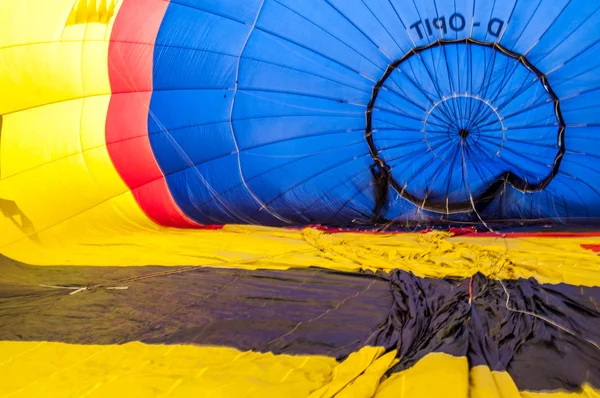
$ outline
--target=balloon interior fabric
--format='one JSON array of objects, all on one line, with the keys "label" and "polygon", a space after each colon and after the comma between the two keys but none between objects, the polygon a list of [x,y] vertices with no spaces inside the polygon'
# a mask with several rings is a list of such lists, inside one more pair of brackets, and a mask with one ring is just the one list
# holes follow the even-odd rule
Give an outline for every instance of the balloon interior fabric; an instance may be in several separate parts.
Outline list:
[{"label": "balloon interior fabric", "polygon": [[599,397],[600,385],[600,2],[585,0],[0,0],[0,289],[0,397],[290,396],[294,397]]}]

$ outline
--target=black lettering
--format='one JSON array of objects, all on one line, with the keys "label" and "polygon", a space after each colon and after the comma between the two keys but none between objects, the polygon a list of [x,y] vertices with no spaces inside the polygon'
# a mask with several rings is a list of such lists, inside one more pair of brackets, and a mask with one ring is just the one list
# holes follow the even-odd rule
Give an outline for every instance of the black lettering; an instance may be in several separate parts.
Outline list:
[{"label": "black lettering", "polygon": [[492,18],[488,24],[488,32],[491,36],[498,37],[499,37],[500,34],[504,26],[504,21],[501,20],[497,18]]},{"label": "black lettering", "polygon": [[[466,24],[465,19],[461,14],[457,13],[454,13],[449,19],[449,24],[450,28],[456,32],[460,31],[464,29]],[[457,24],[458,21],[458,26]]]},{"label": "black lettering", "polygon": [[418,21],[410,26],[410,29],[415,29],[417,33],[418,34],[420,39],[423,39],[423,35],[419,26],[420,25],[422,24],[422,21]]},{"label": "black lettering", "polygon": [[443,34],[446,34],[447,32],[447,28],[446,24],[445,17],[440,17],[442,18],[436,18],[432,20],[432,23],[435,28],[443,32]]},{"label": "black lettering", "polygon": [[428,34],[431,36],[433,33],[430,23],[431,22],[427,19],[425,19],[425,25],[427,29]]}]

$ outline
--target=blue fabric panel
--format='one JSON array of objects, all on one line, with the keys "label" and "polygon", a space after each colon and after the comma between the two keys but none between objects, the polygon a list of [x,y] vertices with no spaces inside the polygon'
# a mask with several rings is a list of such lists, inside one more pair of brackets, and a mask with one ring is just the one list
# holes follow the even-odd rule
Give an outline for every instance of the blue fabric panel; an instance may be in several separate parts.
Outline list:
[{"label": "blue fabric panel", "polygon": [[[154,55],[154,86],[148,119],[149,138],[156,158],[177,204],[189,217],[201,223],[246,223],[272,225],[326,224],[336,226],[371,225],[376,217],[402,222],[470,221],[515,219],[600,220],[600,5],[590,0],[388,0],[171,0],[156,40]],[[484,193],[500,182],[503,188],[479,207],[448,213],[426,204],[479,203]],[[377,184],[374,156],[388,164],[393,184]],[[505,180],[510,175],[530,188],[545,181],[541,189],[520,189]],[[489,44],[499,43],[502,48],[467,42],[469,38]],[[373,148],[365,138],[369,120]],[[461,41],[437,46],[438,39]],[[564,122],[564,147],[561,138],[560,116]],[[410,50],[434,44],[413,54]]]}]

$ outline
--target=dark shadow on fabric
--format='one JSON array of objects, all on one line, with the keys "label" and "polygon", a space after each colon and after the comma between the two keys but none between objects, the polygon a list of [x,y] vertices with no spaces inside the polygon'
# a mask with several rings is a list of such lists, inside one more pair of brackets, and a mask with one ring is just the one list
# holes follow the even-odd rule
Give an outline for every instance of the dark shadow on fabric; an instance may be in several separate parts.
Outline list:
[{"label": "dark shadow on fabric", "polygon": [[[10,219],[13,223],[18,228],[33,241],[39,244],[40,242],[33,223],[20,209],[16,202],[0,198],[0,213],[5,217]],[[1,157],[2,141],[3,115],[0,115],[0,155]],[[1,160],[0,158],[0,180],[2,179]]]},{"label": "dark shadow on fabric", "polygon": [[33,223],[20,209],[17,204],[13,201],[0,198],[0,212],[3,216],[7,218],[29,238],[29,239],[38,244],[40,243],[40,240]]}]

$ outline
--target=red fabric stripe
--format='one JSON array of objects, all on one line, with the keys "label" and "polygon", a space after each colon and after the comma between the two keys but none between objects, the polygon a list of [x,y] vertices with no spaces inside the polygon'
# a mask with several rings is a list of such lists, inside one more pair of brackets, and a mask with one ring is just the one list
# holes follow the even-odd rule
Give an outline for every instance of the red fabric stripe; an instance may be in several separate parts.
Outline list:
[{"label": "red fabric stripe", "polygon": [[153,82],[152,78],[154,45],[160,26],[168,5],[168,0],[125,0],[118,13],[112,33],[108,56],[110,81],[112,92],[106,123],[106,141],[109,154],[116,169],[133,194],[141,208],[150,219],[163,226],[188,228],[201,226],[185,216],[172,198],[165,179],[154,157],[148,134],[148,114]]},{"label": "red fabric stripe", "polygon": [[583,249],[590,250],[596,253],[600,253],[600,244],[582,244],[580,245]]}]

